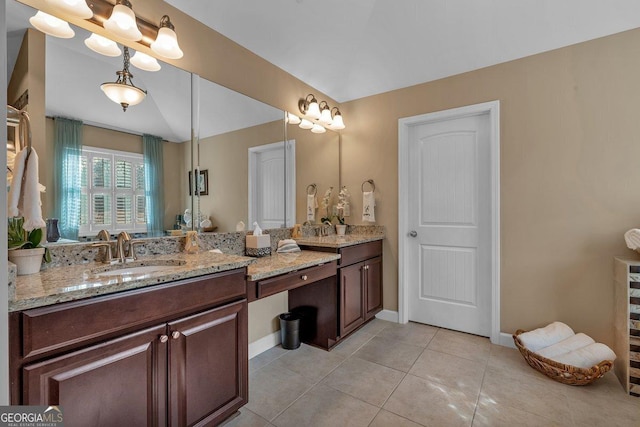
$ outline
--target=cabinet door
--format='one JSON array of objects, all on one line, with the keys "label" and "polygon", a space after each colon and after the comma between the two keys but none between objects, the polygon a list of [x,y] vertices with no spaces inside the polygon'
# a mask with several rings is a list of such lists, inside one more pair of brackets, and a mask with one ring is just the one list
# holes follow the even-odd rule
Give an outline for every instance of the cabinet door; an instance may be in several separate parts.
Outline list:
[{"label": "cabinet door", "polygon": [[377,257],[365,262],[366,302],[366,313],[365,317],[367,321],[380,311],[382,310],[382,257]]},{"label": "cabinet door", "polygon": [[166,422],[166,358],[167,344],[160,339],[166,333],[166,326],[162,325],[58,357],[29,365],[23,368],[24,391],[23,396],[23,405],[62,405],[65,426],[164,426]]},{"label": "cabinet door", "polygon": [[216,425],[233,413],[248,401],[248,370],[247,303],[245,299],[234,303],[230,304],[169,323],[170,346],[169,351],[169,426]]},{"label": "cabinet door", "polygon": [[359,326],[364,322],[364,286],[363,269],[364,263],[359,263],[341,269],[340,284],[340,336],[343,337]]}]

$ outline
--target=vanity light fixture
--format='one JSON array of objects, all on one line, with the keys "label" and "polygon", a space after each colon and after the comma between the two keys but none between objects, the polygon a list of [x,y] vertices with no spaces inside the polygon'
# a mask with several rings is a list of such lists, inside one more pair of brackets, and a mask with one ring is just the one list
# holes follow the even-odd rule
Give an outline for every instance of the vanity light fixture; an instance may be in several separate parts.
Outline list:
[{"label": "vanity light fixture", "polygon": [[161,67],[157,60],[153,57],[143,53],[137,50],[134,55],[130,60],[131,64],[142,70],[153,72],[158,71],[162,68]]},{"label": "vanity light fixture", "polygon": [[303,118],[299,124],[299,127],[302,129],[312,129],[314,125],[311,121],[308,120]]},{"label": "vanity light fixture", "polygon": [[142,39],[142,34],[137,26],[135,13],[133,12],[131,3],[127,0],[117,0],[116,4],[113,8],[111,15],[103,24],[104,28],[113,34],[124,39],[132,41],[138,41]]},{"label": "vanity light fixture", "polygon": [[326,131],[326,129],[321,125],[316,123],[315,125],[314,123],[312,129],[311,127],[311,132],[319,134],[327,132]]},{"label": "vanity light fixture", "polygon": [[183,52],[179,47],[174,25],[172,24],[168,15],[164,15],[161,19],[156,39],[150,46],[155,53],[169,59],[179,59],[183,57]]},{"label": "vanity light fixture", "polygon": [[302,123],[300,117],[291,113],[287,112],[287,122],[293,125]]},{"label": "vanity light fixture", "polygon": [[119,56],[122,52],[115,42],[111,40],[97,34],[94,33],[93,32],[89,38],[85,39],[84,43],[87,47],[95,52],[106,56],[113,57]]},{"label": "vanity light fixture", "polygon": [[313,94],[309,94],[306,98],[299,100],[299,108],[302,114],[314,120],[318,120],[320,118],[321,114],[318,102]]},{"label": "vanity light fixture", "polygon": [[129,71],[129,51],[127,45],[124,48],[124,65],[122,71],[117,71],[118,76],[116,82],[110,83],[104,83],[100,86],[106,96],[114,102],[120,104],[125,112],[129,105],[138,105],[145,97],[147,92],[135,86],[132,82],[133,75]]},{"label": "vanity light fixture", "polygon": [[60,10],[66,13],[82,19],[89,19],[93,16],[93,12],[88,6],[85,0],[47,0],[47,4],[48,3]]},{"label": "vanity light fixture", "polygon": [[60,38],[72,38],[75,34],[67,22],[58,18],[38,10],[35,16],[31,17],[29,21],[35,28],[48,35]]},{"label": "vanity light fixture", "polygon": [[337,107],[333,107],[331,110],[332,113],[335,109],[335,113],[333,113],[333,117],[331,125],[327,126],[332,130],[340,130],[345,128],[345,124],[344,124],[342,116],[339,109]]}]

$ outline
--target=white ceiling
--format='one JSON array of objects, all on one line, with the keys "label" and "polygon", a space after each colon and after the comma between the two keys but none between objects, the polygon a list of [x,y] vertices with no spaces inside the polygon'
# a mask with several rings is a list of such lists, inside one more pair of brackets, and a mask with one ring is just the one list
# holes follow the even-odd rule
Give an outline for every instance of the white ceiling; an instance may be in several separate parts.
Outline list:
[{"label": "white ceiling", "polygon": [[640,1],[634,0],[325,0],[165,0],[169,3],[338,101],[342,102],[442,78],[623,31],[640,27]]}]

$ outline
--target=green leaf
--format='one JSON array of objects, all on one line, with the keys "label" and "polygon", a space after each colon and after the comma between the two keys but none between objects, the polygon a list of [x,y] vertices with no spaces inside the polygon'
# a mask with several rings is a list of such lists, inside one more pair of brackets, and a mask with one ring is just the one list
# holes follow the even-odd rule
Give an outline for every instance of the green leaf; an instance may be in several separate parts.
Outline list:
[{"label": "green leaf", "polygon": [[29,243],[30,241],[33,246],[33,247],[37,247],[40,243],[42,240],[42,229],[40,228],[36,228],[29,233],[28,237]]},{"label": "green leaf", "polygon": [[45,263],[50,263],[51,261],[51,254],[48,248],[45,248],[45,251],[43,255],[43,259]]}]

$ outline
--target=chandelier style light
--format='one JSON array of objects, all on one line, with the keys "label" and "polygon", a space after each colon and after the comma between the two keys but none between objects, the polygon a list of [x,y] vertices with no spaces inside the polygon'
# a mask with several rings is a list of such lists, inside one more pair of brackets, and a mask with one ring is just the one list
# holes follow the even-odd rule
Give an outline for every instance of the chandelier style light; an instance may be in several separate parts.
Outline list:
[{"label": "chandelier style light", "polygon": [[133,75],[129,71],[129,64],[130,60],[128,47],[124,46],[124,63],[123,70],[116,73],[118,76],[116,81],[112,83],[111,82],[103,83],[100,87],[107,97],[116,103],[120,104],[125,112],[130,105],[136,105],[143,101],[147,93],[147,92],[135,86],[132,82]]}]

